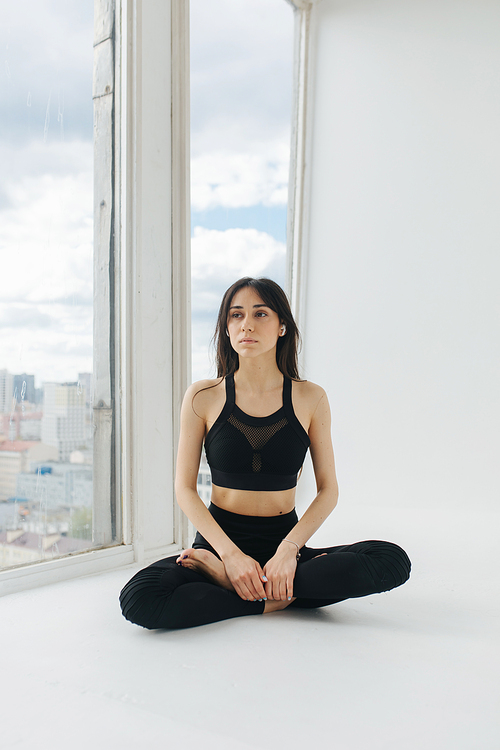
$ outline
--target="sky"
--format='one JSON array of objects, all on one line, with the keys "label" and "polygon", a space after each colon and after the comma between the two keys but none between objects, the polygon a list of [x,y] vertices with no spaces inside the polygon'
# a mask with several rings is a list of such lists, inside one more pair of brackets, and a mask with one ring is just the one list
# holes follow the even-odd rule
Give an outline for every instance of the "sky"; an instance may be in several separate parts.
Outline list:
[{"label": "sky", "polygon": [[[35,374],[37,388],[44,381],[75,381],[78,373],[92,370],[92,194],[93,172],[92,128],[93,0],[27,0],[21,4],[3,4],[0,35],[3,63],[0,73],[0,253],[0,370]],[[193,379],[211,374],[207,349],[221,295],[227,286],[242,275],[267,275],[284,282],[287,189],[292,97],[293,10],[285,0],[191,0],[192,291],[193,295]]]},{"label": "sky", "polygon": [[93,3],[89,0],[67,3],[62,0],[28,0],[21,4],[3,3],[0,39],[3,61],[0,77],[0,250],[2,272],[0,276],[0,368],[11,372],[35,374],[37,387],[44,380],[76,380],[78,371],[88,371],[92,364],[92,193],[93,173],[92,150],[92,119]]},{"label": "sky", "polygon": [[191,170],[192,220],[192,338],[193,380],[214,375],[211,352],[207,345],[212,336],[220,300],[225,289],[242,276],[268,276],[283,284],[285,275],[286,216],[292,99],[293,29],[293,9],[283,0],[191,0]]}]

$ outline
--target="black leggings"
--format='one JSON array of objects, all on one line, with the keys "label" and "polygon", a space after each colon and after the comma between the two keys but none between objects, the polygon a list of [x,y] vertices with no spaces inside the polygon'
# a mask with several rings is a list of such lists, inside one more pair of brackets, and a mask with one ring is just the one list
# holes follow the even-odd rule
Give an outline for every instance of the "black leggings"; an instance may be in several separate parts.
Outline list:
[{"label": "black leggings", "polygon": [[[203,575],[176,564],[177,555],[157,561],[134,575],[120,593],[120,602],[123,614],[127,620],[149,629],[191,627],[240,616],[262,614],[266,603],[247,601],[211,582]],[[370,540],[347,545],[314,549],[303,546],[292,587],[295,599],[289,606],[297,608],[314,608],[336,603],[348,599],[386,591],[401,585],[409,578],[411,565],[409,558],[399,546],[389,542]],[[295,511],[281,516],[265,517],[246,516],[225,511],[212,504],[208,509],[226,533],[244,553],[250,555],[263,566],[274,554],[280,542],[298,521]],[[205,539],[198,533],[193,544],[195,548],[205,548],[218,555]]]}]

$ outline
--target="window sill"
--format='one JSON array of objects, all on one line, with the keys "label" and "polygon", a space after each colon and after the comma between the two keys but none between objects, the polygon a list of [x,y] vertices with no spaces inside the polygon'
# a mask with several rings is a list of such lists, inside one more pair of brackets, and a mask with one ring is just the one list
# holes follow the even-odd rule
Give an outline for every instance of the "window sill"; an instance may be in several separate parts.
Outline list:
[{"label": "window sill", "polygon": [[[66,580],[99,573],[124,567],[137,561],[133,545],[120,545],[104,549],[95,550],[75,555],[16,568],[12,568],[0,572],[0,595],[6,595]],[[175,553],[180,550],[179,545],[170,545],[161,550],[156,550],[151,559],[158,559]],[[146,566],[150,560],[140,560]]]}]

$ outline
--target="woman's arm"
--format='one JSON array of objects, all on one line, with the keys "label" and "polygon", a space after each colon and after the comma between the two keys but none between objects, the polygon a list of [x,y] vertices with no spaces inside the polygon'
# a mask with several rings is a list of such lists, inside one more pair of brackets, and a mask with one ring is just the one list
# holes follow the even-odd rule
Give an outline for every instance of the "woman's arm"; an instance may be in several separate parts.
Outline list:
[{"label": "woman's arm", "polygon": [[[338,498],[338,486],[336,477],[334,456],[331,435],[331,415],[326,393],[321,389],[322,393],[312,416],[309,429],[310,451],[313,464],[317,488],[317,495],[296,525],[288,534],[286,538],[301,548],[322,524],[336,506]],[[282,542],[278,547],[276,553],[264,566],[264,572],[267,577],[266,592],[268,598],[284,600],[293,596],[293,579],[295,574],[297,547],[289,542]]]},{"label": "woman's arm", "polygon": [[262,581],[265,576],[259,564],[240,550],[228,537],[209,512],[197,492],[197,478],[199,469],[201,452],[206,428],[206,420],[203,414],[203,399],[197,399],[200,403],[200,415],[193,410],[193,399],[204,383],[194,383],[186,392],[182,406],[175,486],[176,497],[179,505],[199,532],[216,550],[225,566],[226,572],[237,594],[244,599],[260,599],[266,597]]}]

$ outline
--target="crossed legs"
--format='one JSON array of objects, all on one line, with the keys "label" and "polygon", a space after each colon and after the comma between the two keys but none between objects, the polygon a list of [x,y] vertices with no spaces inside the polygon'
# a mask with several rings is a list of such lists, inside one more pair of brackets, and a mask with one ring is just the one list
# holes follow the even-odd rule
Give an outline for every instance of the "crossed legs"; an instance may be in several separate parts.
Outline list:
[{"label": "crossed legs", "polygon": [[129,620],[146,628],[185,628],[240,616],[259,614],[288,606],[303,608],[316,608],[351,598],[387,591],[404,583],[409,577],[411,564],[404,550],[390,542],[371,540],[353,544],[317,549],[303,547],[294,582],[294,602],[277,602],[275,607],[270,603],[245,601],[236,594],[221,569],[222,563],[207,550],[195,550],[196,555],[190,556],[192,563],[188,568],[176,564],[177,556],[163,559],[138,572],[125,586],[120,595],[120,602],[124,616]]}]

